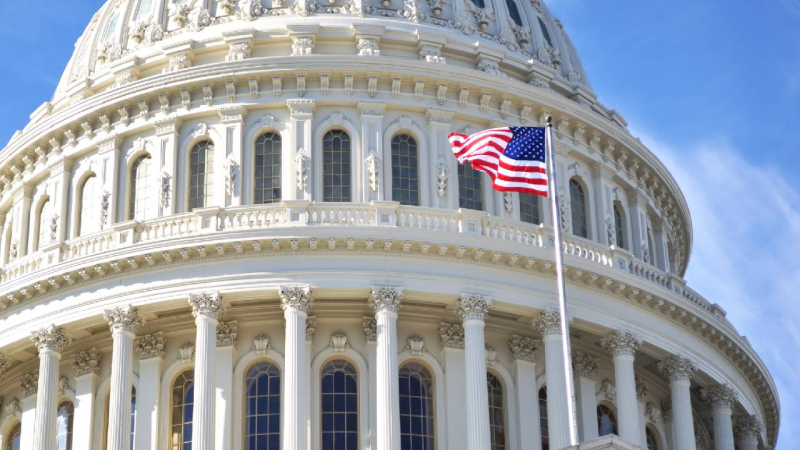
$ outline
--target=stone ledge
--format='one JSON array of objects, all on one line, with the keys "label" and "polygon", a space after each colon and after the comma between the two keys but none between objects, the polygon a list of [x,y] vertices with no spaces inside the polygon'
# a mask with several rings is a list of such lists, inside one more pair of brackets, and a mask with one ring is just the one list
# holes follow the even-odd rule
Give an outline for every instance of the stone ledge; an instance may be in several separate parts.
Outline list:
[{"label": "stone ledge", "polygon": [[592,441],[586,442],[573,446],[565,447],[564,450],[639,450],[643,450],[643,448],[623,440],[619,437],[613,434],[598,438]]}]

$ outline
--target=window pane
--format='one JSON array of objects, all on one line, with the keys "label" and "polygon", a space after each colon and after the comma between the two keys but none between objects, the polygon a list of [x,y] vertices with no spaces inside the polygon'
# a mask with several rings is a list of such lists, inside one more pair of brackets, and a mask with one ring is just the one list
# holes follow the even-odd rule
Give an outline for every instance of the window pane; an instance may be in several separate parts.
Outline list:
[{"label": "window pane", "polygon": [[245,432],[245,450],[268,450],[272,442],[279,442],[280,436],[280,370],[272,363],[263,361],[252,365],[245,376],[245,422],[247,426]]},{"label": "window pane", "polygon": [[193,370],[187,370],[176,377],[172,389],[171,446],[171,450],[177,450],[190,449],[192,440],[193,392]]},{"label": "window pane", "polygon": [[599,405],[597,408],[597,415],[599,435],[603,436],[611,434],[618,434],[616,417],[613,411],[607,405]]},{"label": "window pane", "polygon": [[572,218],[572,222],[573,234],[584,238],[588,238],[587,213],[585,193],[583,188],[577,180],[571,178],[570,183],[570,194]]},{"label": "window pane", "polygon": [[81,191],[81,205],[78,220],[78,225],[79,235],[85,235],[99,230],[100,218],[100,196],[97,177],[93,174],[84,181]]},{"label": "window pane", "polygon": [[129,220],[145,220],[154,216],[154,212],[148,213],[149,206],[153,200],[150,196],[150,187],[153,182],[148,179],[151,173],[151,159],[150,155],[145,155],[138,158],[132,165],[130,176],[131,180],[130,185],[129,210]]},{"label": "window pane", "polygon": [[56,434],[56,450],[71,450],[73,429],[73,425],[74,407],[72,402],[67,401],[59,405],[57,411]]},{"label": "window pane", "polygon": [[619,248],[625,248],[624,233],[625,233],[624,224],[622,217],[622,213],[620,208],[618,205],[614,205],[614,216],[616,239],[615,245]]},{"label": "window pane", "polygon": [[21,423],[14,426],[8,436],[7,443],[4,450],[20,450],[21,442]]},{"label": "window pane", "polygon": [[214,148],[214,144],[210,141],[201,141],[192,148],[189,159],[190,163],[189,172],[189,211],[198,208],[202,208],[210,205],[212,198]]},{"label": "window pane", "polygon": [[506,448],[505,437],[505,429],[503,393],[503,387],[499,379],[491,373],[487,373],[487,383],[489,402],[490,433],[491,443],[491,450],[503,450]]},{"label": "window pane", "polygon": [[394,137],[391,142],[392,164],[392,200],[405,205],[419,205],[419,188],[418,169],[419,165],[418,146],[416,141],[412,136],[405,134],[401,134]]},{"label": "window pane", "polygon": [[520,219],[525,222],[537,225],[541,223],[540,210],[539,203],[540,205],[540,196],[528,193],[519,193],[520,205]]},{"label": "window pane", "polygon": [[660,442],[657,434],[652,427],[648,426],[646,428],[646,440],[647,450],[660,450]]},{"label": "window pane", "polygon": [[538,396],[539,400],[540,422],[540,429],[542,441],[542,450],[549,450],[549,439],[547,407],[547,387],[543,387],[539,390],[539,394]]},{"label": "window pane", "polygon": [[401,435],[401,449],[406,450],[425,450],[434,448],[434,427],[427,425],[433,423],[434,417],[433,388],[433,379],[428,369],[417,363],[408,363],[399,370],[400,409]]},{"label": "window pane", "polygon": [[353,449],[358,449],[358,393],[356,388],[358,380],[356,370],[349,362],[342,360],[336,360],[328,363],[323,369],[321,375],[321,385],[322,407],[321,414],[322,450]]},{"label": "window pane", "polygon": [[51,241],[50,238],[50,226],[53,215],[52,208],[52,202],[48,199],[40,206],[38,214],[38,228],[39,226],[38,235],[37,250]]},{"label": "window pane", "polygon": [[351,202],[350,189],[351,159],[351,143],[349,135],[342,130],[331,130],[323,137],[323,201],[328,202]]},{"label": "window pane", "polygon": [[265,133],[257,139],[255,147],[255,159],[254,163],[255,173],[254,183],[255,181],[254,204],[264,204],[281,202],[281,139],[279,135],[275,133]]},{"label": "window pane", "polygon": [[523,25],[521,16],[515,0],[506,0],[506,4],[508,8],[509,14],[518,27]]},{"label": "window pane", "polygon": [[459,199],[459,207],[468,209],[479,210],[483,210],[482,173],[472,167],[470,163],[466,162],[458,165]]}]

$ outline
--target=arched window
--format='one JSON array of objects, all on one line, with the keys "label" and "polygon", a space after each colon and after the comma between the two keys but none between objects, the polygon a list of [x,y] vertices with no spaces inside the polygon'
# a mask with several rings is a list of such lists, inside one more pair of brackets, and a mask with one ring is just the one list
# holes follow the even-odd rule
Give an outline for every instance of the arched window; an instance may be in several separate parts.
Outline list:
[{"label": "arched window", "polygon": [[21,423],[17,423],[11,430],[6,439],[6,444],[4,450],[21,450]]},{"label": "arched window", "polygon": [[153,0],[141,0],[138,6],[136,14],[134,18],[135,21],[141,21],[147,18],[150,13],[152,9],[153,4]]},{"label": "arched window", "polygon": [[171,420],[171,450],[185,450],[191,448],[192,440],[192,430],[194,387],[193,380],[194,370],[190,369],[179,374],[173,383],[172,389]]},{"label": "arched window", "polygon": [[213,197],[213,176],[214,154],[214,144],[207,140],[196,143],[190,153],[189,192],[189,210],[209,206]]},{"label": "arched window", "polygon": [[569,183],[570,191],[571,208],[572,218],[572,224],[573,234],[584,238],[588,238],[587,214],[586,209],[586,198],[584,190],[581,184],[575,179],[571,179]]},{"label": "arched window", "polygon": [[540,388],[538,395],[540,418],[540,430],[542,442],[542,450],[549,450],[549,430],[548,425],[547,402],[547,389],[546,386]]},{"label": "arched window", "polygon": [[252,365],[247,372],[245,378],[245,450],[266,450],[279,449],[280,445],[281,379],[280,369],[270,362],[262,361]]},{"label": "arched window", "polygon": [[351,141],[349,136],[344,130],[331,130],[324,135],[323,142],[323,201],[328,202],[347,202],[351,201]]},{"label": "arched window", "polygon": [[549,47],[554,47],[554,46],[547,27],[543,20],[539,16],[538,18],[538,22],[543,35],[546,42]]},{"label": "arched window", "polygon": [[[130,437],[130,448],[133,449],[135,430],[136,408],[136,388],[132,387],[130,415],[131,424],[130,428],[131,432]],[[106,396],[105,408],[103,440],[104,443],[103,448],[107,448],[108,444],[107,440],[108,438],[109,417],[110,403],[110,395]]]},{"label": "arched window", "polygon": [[520,219],[525,222],[537,225],[541,223],[540,208],[540,196],[528,193],[519,193],[520,209]]},{"label": "arched window", "polygon": [[392,172],[392,200],[404,205],[419,205],[419,154],[417,141],[411,136],[407,134],[400,134],[393,137],[391,144]]},{"label": "arched window", "polygon": [[149,178],[152,171],[151,166],[151,158],[149,154],[141,156],[134,161],[131,167],[130,178],[129,213],[128,220],[144,220],[149,218],[148,211],[149,206],[152,200],[150,197],[150,187],[152,183]]},{"label": "arched window", "polygon": [[458,165],[459,199],[459,207],[468,209],[479,210],[483,210],[483,200],[482,177],[481,172],[473,168],[470,162],[466,162]]},{"label": "arched window", "polygon": [[623,219],[623,214],[621,208],[618,204],[614,204],[614,222],[616,237],[615,235],[616,240],[615,245],[619,248],[625,248],[625,223]]},{"label": "arched window", "polygon": [[504,397],[503,386],[497,376],[487,372],[487,381],[489,408],[491,450],[504,450],[506,447],[506,439],[505,434],[506,430],[505,423]]},{"label": "arched window", "polygon": [[428,369],[417,363],[412,362],[404,365],[399,371],[400,422],[401,434],[401,449],[406,450],[434,450],[434,432],[435,428],[434,418],[433,379]]},{"label": "arched window", "polygon": [[519,26],[523,26],[522,19],[517,5],[515,0],[506,0],[506,2],[509,14],[515,23]]},{"label": "arched window", "polygon": [[597,406],[597,415],[599,435],[604,436],[612,434],[618,435],[617,422],[615,414],[609,406],[602,404]]},{"label": "arched window", "polygon": [[35,250],[39,249],[50,241],[50,220],[52,216],[52,202],[48,199],[41,203],[41,205],[38,210],[37,215],[38,232]]},{"label": "arched window", "polygon": [[100,217],[100,200],[98,191],[98,178],[93,174],[84,181],[80,191],[80,205],[78,219],[78,235],[82,236],[90,233],[99,230]]},{"label": "arched window", "polygon": [[647,450],[660,450],[660,441],[658,437],[658,433],[654,430],[652,426],[648,425],[646,428],[646,440]]},{"label": "arched window", "polygon": [[72,446],[73,430],[74,407],[71,401],[66,401],[59,404],[57,411],[56,434],[56,450],[71,450]]},{"label": "arched window", "polygon": [[334,360],[325,365],[321,373],[321,421],[322,443],[321,450],[358,450],[358,373],[352,364],[344,360]]},{"label": "arched window", "polygon": [[277,133],[270,132],[260,135],[255,144],[254,163],[254,204],[266,204],[280,202],[282,198],[281,189],[281,173],[282,167],[281,163],[282,145],[281,137]]}]

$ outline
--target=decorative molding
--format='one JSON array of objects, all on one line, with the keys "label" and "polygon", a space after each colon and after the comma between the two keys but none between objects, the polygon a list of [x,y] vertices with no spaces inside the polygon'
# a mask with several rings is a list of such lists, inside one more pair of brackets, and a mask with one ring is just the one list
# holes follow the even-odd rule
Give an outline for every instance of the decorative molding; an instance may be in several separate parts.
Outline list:
[{"label": "decorative molding", "polygon": [[80,352],[75,358],[72,367],[75,372],[76,377],[81,377],[87,375],[98,375],[100,370],[100,364],[102,356],[95,347],[89,350]]},{"label": "decorative molding", "polygon": [[405,351],[409,351],[411,355],[416,356],[420,356],[428,350],[425,347],[423,338],[419,335],[413,334],[408,339],[406,347],[404,349]]},{"label": "decorative molding", "polygon": [[643,401],[646,396],[648,392],[647,386],[645,382],[641,379],[639,377],[635,377],[635,388],[638,401]]},{"label": "decorative molding", "polygon": [[631,332],[623,330],[619,330],[608,334],[601,341],[601,346],[606,350],[610,352],[614,358],[622,356],[628,356],[633,357],[638,348],[641,346],[642,342],[636,335]]},{"label": "decorative molding", "polygon": [[497,362],[497,350],[493,347],[487,344],[486,343],[485,348],[486,364],[489,366],[494,366]]},{"label": "decorative molding", "polygon": [[192,309],[192,314],[194,318],[203,317],[217,320],[221,317],[225,310],[222,297],[218,292],[207,292],[209,293],[190,294],[188,302]]},{"label": "decorative molding", "polygon": [[216,348],[231,347],[235,347],[238,343],[237,339],[238,335],[238,322],[234,320],[229,322],[221,322],[217,325],[216,336]]},{"label": "decorative molding", "polygon": [[139,359],[144,360],[156,358],[163,359],[165,354],[164,349],[166,345],[166,339],[161,331],[157,333],[145,335],[138,339],[136,345],[136,349],[139,354]]},{"label": "decorative molding", "polygon": [[278,288],[281,301],[281,306],[283,310],[289,309],[301,311],[306,314],[313,304],[312,288],[308,285],[298,285],[296,286],[281,286]]},{"label": "decorative molding", "polygon": [[5,354],[1,353],[0,354],[0,375],[2,375],[11,365],[11,363]]},{"label": "decorative molding", "polygon": [[539,350],[538,346],[535,340],[531,338],[513,334],[508,343],[512,355],[512,359],[516,361],[525,361],[535,363]]},{"label": "decorative molding", "polygon": [[309,342],[313,341],[313,339],[316,329],[316,316],[308,316],[306,320],[306,331],[305,333],[306,337],[306,341]]},{"label": "decorative molding", "polygon": [[747,415],[746,416],[742,416],[736,419],[734,427],[735,434],[741,438],[747,436],[758,437],[761,433],[763,429],[763,425],[756,415]]},{"label": "decorative molding", "polygon": [[185,363],[189,363],[193,361],[195,357],[195,345],[189,342],[187,342],[179,347],[178,352],[178,361],[181,361]]},{"label": "decorative molding", "polygon": [[367,342],[377,342],[377,321],[375,317],[369,316],[363,316],[362,319],[362,325],[364,330],[365,338]]},{"label": "decorative molding", "polygon": [[104,311],[103,317],[109,324],[112,333],[116,331],[120,332],[135,333],[144,324],[144,320],[139,310],[131,305],[121,306],[113,309]]},{"label": "decorative molding", "polygon": [[600,386],[597,392],[598,396],[602,394],[607,399],[613,402],[616,400],[616,388],[614,384],[610,380],[606,378],[601,381]]},{"label": "decorative molding", "polygon": [[599,370],[598,360],[590,356],[579,351],[576,351],[572,358],[573,370],[579,376],[587,379],[594,380]]},{"label": "decorative molding", "polygon": [[401,301],[403,297],[403,289],[401,288],[384,286],[385,287],[379,287],[373,286],[371,289],[369,304],[375,314],[386,312],[398,313],[401,307]]},{"label": "decorative molding", "polygon": [[673,411],[671,402],[662,402],[661,405],[661,410],[665,422],[669,423],[673,421]]},{"label": "decorative molding", "polygon": [[263,333],[261,333],[254,338],[251,348],[251,351],[253,351],[257,354],[262,355],[266,354],[268,351],[272,349],[269,336]]},{"label": "decorative molding", "polygon": [[660,362],[657,364],[658,368],[670,382],[681,381],[690,381],[693,374],[697,369],[693,362],[683,356],[677,355]]},{"label": "decorative molding", "polygon": [[[538,329],[543,336],[557,335],[561,335],[561,317],[559,311],[548,308],[538,314],[536,318],[533,321],[534,328]],[[569,317],[568,320],[573,321]]]},{"label": "decorative molding", "polygon": [[330,343],[329,343],[328,347],[332,348],[335,352],[340,353],[344,352],[348,348],[350,347],[350,342],[349,344],[347,336],[343,331],[338,331],[332,334]]},{"label": "decorative molding", "polygon": [[57,353],[61,353],[62,349],[71,343],[71,339],[63,328],[56,327],[55,325],[50,325],[50,326],[42,328],[38,331],[32,333],[31,337],[31,341],[33,341],[40,353],[44,351],[51,351]]},{"label": "decorative molding", "polygon": [[457,301],[456,310],[456,314],[462,322],[473,320],[485,321],[492,303],[491,298],[480,295],[463,293]]},{"label": "decorative molding", "polygon": [[439,334],[442,347],[447,348],[464,349],[464,330],[462,325],[458,324],[450,324],[445,322],[441,322],[439,328]]},{"label": "decorative molding", "polygon": [[726,384],[713,386],[705,391],[710,405],[714,409],[721,409],[732,410],[733,406],[737,399],[737,395],[733,388]]},{"label": "decorative molding", "polygon": [[38,390],[38,383],[39,375],[38,371],[34,371],[23,375],[20,382],[20,390],[24,398],[32,396],[36,394]]}]

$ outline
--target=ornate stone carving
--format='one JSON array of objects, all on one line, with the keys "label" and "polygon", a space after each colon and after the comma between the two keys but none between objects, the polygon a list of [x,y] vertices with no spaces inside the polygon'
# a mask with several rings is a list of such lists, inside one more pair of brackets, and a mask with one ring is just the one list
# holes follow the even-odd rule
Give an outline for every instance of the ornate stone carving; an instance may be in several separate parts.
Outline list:
[{"label": "ornate stone carving", "polygon": [[492,300],[489,298],[481,295],[469,294],[461,294],[456,306],[456,314],[461,320],[463,322],[470,320],[477,320],[484,321],[487,317],[489,308],[492,304]]},{"label": "ornate stone carving", "polygon": [[10,367],[11,363],[6,356],[2,353],[0,353],[0,376],[3,373]]},{"label": "ornate stone carving", "polygon": [[306,340],[309,342],[313,340],[314,335],[316,328],[316,316],[308,316],[306,320]]},{"label": "ornate stone carving", "polygon": [[139,310],[131,305],[126,305],[128,306],[117,307],[113,309],[104,311],[104,320],[108,321],[112,332],[118,331],[134,333],[144,324],[144,320],[141,315]]},{"label": "ornate stone carving", "polygon": [[305,152],[303,148],[300,148],[297,153],[294,160],[295,161],[296,177],[296,183],[297,189],[301,191],[305,191],[307,186],[308,170],[308,166],[310,159]]},{"label": "ornate stone carving", "polygon": [[264,9],[261,3],[261,0],[239,0],[239,12],[237,15],[239,19],[245,21],[249,21],[254,20],[264,14]]},{"label": "ornate stone carving", "polygon": [[715,409],[726,409],[731,410],[737,398],[736,392],[727,384],[720,385],[717,385],[712,387],[707,390],[706,394],[710,404]]},{"label": "ornate stone carving", "polygon": [[139,354],[140,361],[154,358],[164,358],[164,350],[166,343],[166,339],[163,333],[159,332],[158,333],[145,335],[138,339],[136,345],[136,349]]},{"label": "ornate stone carving", "polygon": [[450,324],[445,322],[441,322],[439,328],[439,334],[442,347],[447,348],[464,349],[464,328],[459,324]]},{"label": "ornate stone carving", "polygon": [[100,367],[100,363],[102,356],[95,348],[89,349],[91,350],[81,352],[76,356],[72,366],[75,371],[77,377],[79,377],[91,374],[95,375],[99,374]]},{"label": "ornate stone carving", "polygon": [[71,338],[69,338],[65,330],[54,325],[51,325],[32,333],[31,339],[38,348],[40,353],[46,350],[61,353],[62,349],[71,342]]},{"label": "ornate stone carving", "polygon": [[508,343],[512,354],[512,359],[531,362],[535,363],[539,349],[535,340],[529,337],[525,337],[515,334],[514,333]]},{"label": "ornate stone carving", "polygon": [[635,388],[638,400],[642,402],[648,392],[646,383],[638,377],[635,377]]},{"label": "ornate stone carving", "polygon": [[188,302],[192,309],[192,313],[195,318],[199,316],[215,319],[220,319],[225,310],[222,297],[218,292],[209,292],[211,293],[190,294]]},{"label": "ornate stone carving", "polygon": [[252,48],[250,44],[246,42],[240,42],[238,43],[231,43],[229,46],[229,52],[226,58],[227,61],[239,61],[244,60],[249,58],[251,54]]},{"label": "ornate stone carving", "polygon": [[238,321],[231,321],[229,322],[219,323],[217,327],[216,347],[235,347],[238,343],[237,339],[238,335]]},{"label": "ornate stone carving", "polygon": [[294,36],[292,39],[293,42],[292,47],[292,56],[303,55],[311,55],[313,51],[315,45],[313,37],[303,36]]},{"label": "ornate stone carving", "polygon": [[671,403],[667,402],[662,402],[661,405],[661,410],[665,422],[672,422],[673,418],[673,412]]},{"label": "ornate stone carving", "polygon": [[329,346],[336,352],[343,352],[350,347],[347,336],[343,331],[337,331],[331,336],[331,340]]},{"label": "ornate stone carving", "polygon": [[447,188],[447,184],[449,173],[449,168],[447,162],[440,158],[436,165],[437,179],[437,193],[440,198],[444,198],[446,194]]},{"label": "ornate stone carving", "polygon": [[217,6],[218,16],[226,16],[232,14],[234,8],[235,0],[216,0]]},{"label": "ornate stone carving", "polygon": [[556,335],[561,335],[561,328],[560,323],[561,317],[558,310],[548,308],[544,311],[540,312],[538,316],[533,321],[533,326],[540,331],[543,336]]},{"label": "ornate stone carving", "polygon": [[513,212],[513,196],[511,192],[504,192],[503,195],[504,209],[505,207],[506,212],[510,213]]},{"label": "ornate stone carving", "polygon": [[58,391],[59,395],[65,395],[66,391],[71,390],[73,389],[69,386],[69,379],[65,376],[61,376],[59,379],[59,389]]},{"label": "ornate stone carving", "polygon": [[189,342],[185,342],[178,350],[178,360],[185,362],[190,362],[194,360],[195,354],[195,345]]},{"label": "ornate stone carving", "polygon": [[747,436],[751,436],[758,437],[762,433],[763,426],[758,418],[754,415],[749,415],[747,416],[742,416],[736,419],[734,427],[735,434],[740,437]]},{"label": "ornate stone carving", "polygon": [[375,313],[383,312],[385,311],[397,313],[401,306],[400,304],[403,296],[403,292],[402,288],[392,287],[372,287],[369,302],[370,306]]},{"label": "ornate stone carving", "polygon": [[250,349],[257,354],[262,355],[272,348],[270,342],[270,338],[266,334],[262,333],[254,338],[253,343]]},{"label": "ornate stone carving", "polygon": [[171,190],[170,185],[171,176],[167,171],[163,171],[157,181],[159,185],[159,204],[162,208],[166,208],[169,206],[170,198],[170,194]]},{"label": "ornate stone carving", "polygon": [[312,291],[310,285],[306,285],[302,286],[283,286],[279,287],[279,293],[282,303],[281,307],[285,310],[288,308],[295,309],[305,313],[310,309],[313,303]]},{"label": "ornate stone carving", "polygon": [[425,20],[425,15],[422,11],[421,5],[419,4],[417,0],[404,0],[404,5],[403,9],[398,11],[398,14],[402,17],[414,23],[419,23]]},{"label": "ornate stone carving", "polygon": [[225,165],[225,169],[226,181],[225,185],[228,195],[234,195],[237,175],[239,168],[239,163],[232,158],[229,158]]},{"label": "ornate stone carving", "polygon": [[357,46],[358,51],[358,56],[380,56],[380,52],[378,44],[378,40],[375,38],[359,38]]},{"label": "ornate stone carving", "polygon": [[364,316],[362,319],[362,323],[364,331],[366,342],[375,342],[377,339],[377,322],[375,318],[370,316]]},{"label": "ornate stone carving", "polygon": [[377,155],[374,150],[371,150],[369,154],[365,160],[365,166],[366,170],[367,170],[370,188],[373,192],[377,192],[379,188],[380,159]]},{"label": "ornate stone carving", "polygon": [[572,359],[573,369],[578,376],[585,378],[594,380],[599,369],[599,366],[596,359],[579,351],[576,351]]},{"label": "ornate stone carving", "polygon": [[21,410],[20,401],[16,398],[14,398],[9,401],[7,405],[5,405],[5,410],[6,414],[10,416],[18,414],[22,412]]},{"label": "ornate stone carving", "polygon": [[616,388],[614,384],[608,379],[603,379],[600,384],[597,394],[603,394],[607,399],[611,401],[615,401],[616,397]]},{"label": "ornate stone carving", "polygon": [[682,356],[678,355],[669,358],[663,361],[658,363],[658,368],[670,382],[679,381],[689,381],[697,367],[688,359]]},{"label": "ornate stone carving", "polygon": [[660,411],[653,402],[647,402],[645,406],[645,417],[651,422],[656,422],[660,415]]},{"label": "ornate stone carving", "polygon": [[612,354],[613,357],[624,356],[634,356],[637,349],[641,346],[642,342],[638,337],[629,331],[621,330],[610,333],[601,340],[601,346]]},{"label": "ornate stone carving", "polygon": [[169,65],[167,71],[169,72],[173,72],[189,68],[192,66],[192,61],[188,53],[180,53],[175,55],[174,55],[169,58]]},{"label": "ornate stone carving", "polygon": [[39,375],[38,370],[24,375],[23,376],[20,382],[20,390],[24,398],[29,397],[36,394],[38,390],[38,381]]},{"label": "ornate stone carving", "polygon": [[607,241],[609,245],[616,245],[616,230],[614,222],[610,215],[607,214],[605,220],[607,236]]},{"label": "ornate stone carving", "polygon": [[414,334],[409,337],[406,345],[405,350],[410,352],[413,356],[419,356],[423,353],[428,351],[425,347],[423,338],[418,335]]},{"label": "ornate stone carving", "polygon": [[423,45],[420,49],[420,59],[426,62],[444,64],[446,64],[446,58],[441,56],[441,47],[434,45]]},{"label": "ornate stone carving", "polygon": [[497,352],[495,348],[487,344],[486,346],[485,344],[485,351],[486,361],[487,365],[491,366],[497,363]]}]

